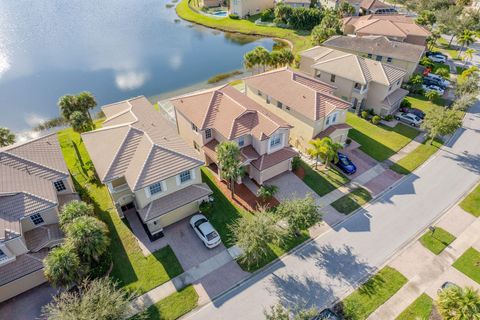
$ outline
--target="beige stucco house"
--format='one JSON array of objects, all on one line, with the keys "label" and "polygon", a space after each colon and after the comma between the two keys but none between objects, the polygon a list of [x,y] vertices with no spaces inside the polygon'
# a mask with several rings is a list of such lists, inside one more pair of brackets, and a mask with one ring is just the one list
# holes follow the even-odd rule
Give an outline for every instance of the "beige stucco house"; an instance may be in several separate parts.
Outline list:
[{"label": "beige stucco house", "polygon": [[400,88],[406,73],[406,72],[398,67],[337,50],[321,46],[317,46],[300,53],[301,58],[300,69],[301,70],[320,80],[337,87],[335,94],[343,99],[351,102],[353,107],[356,111],[366,109],[373,109],[375,113],[383,116],[396,112],[403,98],[408,94],[407,90]]},{"label": "beige stucco house", "polygon": [[343,18],[343,32],[347,35],[356,35],[357,37],[370,36],[385,36],[391,40],[409,43],[417,45],[426,46],[427,37],[431,35],[430,31],[419,25],[417,25],[413,19],[404,15],[397,14],[391,15],[375,15],[372,14],[368,15]]},{"label": "beige stucco house", "polygon": [[73,185],[55,133],[34,140],[0,149],[0,302],[4,301],[43,283],[47,281],[43,273],[43,259],[51,248],[63,242],[63,235],[58,226],[58,209],[65,203],[78,197],[74,190]]},{"label": "beige stucco house", "polygon": [[309,8],[311,4],[311,0],[276,0],[275,3],[275,5],[279,4],[283,4],[294,8],[304,7],[302,8]]},{"label": "beige stucco house", "polygon": [[242,162],[246,175],[261,185],[267,180],[291,169],[292,158],[298,154],[288,145],[291,126],[279,117],[266,109],[239,91],[229,86],[225,86],[195,93],[170,100],[175,108],[175,114],[179,134],[195,148],[207,165],[216,166],[218,162],[216,154],[215,147],[223,141],[235,141],[240,147]]},{"label": "beige stucco house", "polygon": [[361,13],[362,15],[375,14],[393,14],[397,13],[396,9],[395,9],[391,6],[390,5],[379,0],[363,0],[360,5]]},{"label": "beige stucco house", "polygon": [[226,4],[226,1],[224,0],[200,0],[200,6],[203,7],[210,8],[214,7],[218,7],[222,6]]},{"label": "beige stucco house", "polygon": [[229,3],[229,13],[238,15],[241,18],[251,15],[259,14],[266,9],[274,7],[274,0],[231,0]]},{"label": "beige stucco house", "polygon": [[83,141],[89,153],[99,178],[107,187],[121,217],[126,210],[135,210],[152,238],[163,237],[163,228],[198,211],[200,203],[208,199],[212,192],[206,184],[202,183],[200,169],[203,163],[196,152],[177,134],[175,126],[156,111],[145,97],[141,96],[102,107],[106,117],[101,129],[82,134]]},{"label": "beige stucco house", "polygon": [[327,47],[367,58],[384,63],[393,65],[406,71],[404,79],[406,82],[412,76],[425,52],[425,47],[408,43],[390,40],[386,37],[382,36],[367,36],[363,37],[341,36],[334,36],[322,43],[322,46]]},{"label": "beige stucco house", "polygon": [[339,6],[344,2],[346,2],[350,4],[355,9],[354,16],[358,16],[360,12],[360,5],[362,1],[363,0],[319,0],[319,3],[322,8],[329,9],[338,9]]},{"label": "beige stucco house", "polygon": [[287,68],[282,68],[254,76],[245,79],[245,87],[247,96],[256,101],[272,113],[277,115],[293,126],[291,130],[290,139],[291,144],[300,150],[305,151],[310,140],[321,137],[328,136],[340,143],[345,143],[350,127],[345,123],[347,111],[351,104],[333,95],[337,87],[325,83],[306,75]]}]

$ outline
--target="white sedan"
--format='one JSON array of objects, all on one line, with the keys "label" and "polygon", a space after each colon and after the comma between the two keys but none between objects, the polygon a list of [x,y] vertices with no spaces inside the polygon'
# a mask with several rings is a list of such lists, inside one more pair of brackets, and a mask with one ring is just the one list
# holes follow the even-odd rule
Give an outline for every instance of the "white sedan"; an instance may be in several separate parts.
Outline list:
[{"label": "white sedan", "polygon": [[446,63],[446,58],[444,56],[440,55],[431,55],[430,57],[429,55],[429,60],[430,58],[433,62],[438,63]]},{"label": "white sedan", "polygon": [[221,243],[221,239],[219,235],[205,216],[200,214],[195,214],[190,220],[190,224],[199,238],[201,239],[207,248],[213,248],[217,246]]},{"label": "white sedan", "polygon": [[422,85],[423,90],[426,92],[432,91],[436,91],[439,95],[443,96],[444,92],[444,89],[440,88],[439,86],[433,85],[424,85],[426,84]]},{"label": "white sedan", "polygon": [[394,117],[397,120],[402,121],[411,125],[415,127],[419,127],[422,123],[424,121],[417,116],[411,113],[397,112]]}]

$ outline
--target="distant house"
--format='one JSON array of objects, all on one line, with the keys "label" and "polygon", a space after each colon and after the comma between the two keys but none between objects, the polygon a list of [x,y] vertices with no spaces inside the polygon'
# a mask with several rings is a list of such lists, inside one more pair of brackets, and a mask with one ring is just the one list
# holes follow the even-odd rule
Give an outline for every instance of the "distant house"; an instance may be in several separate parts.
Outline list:
[{"label": "distant house", "polygon": [[274,7],[275,1],[273,0],[231,0],[229,4],[229,14],[235,14],[242,18],[260,13],[266,9]]},{"label": "distant house", "polygon": [[336,95],[352,103],[353,108],[357,110],[362,109],[373,109],[375,113],[383,116],[394,113],[398,108],[403,98],[407,95],[408,91],[401,88],[406,72],[398,67],[337,50],[321,46],[317,46],[300,53],[301,58],[300,69],[305,72],[324,82],[334,85],[338,88],[335,92]]},{"label": "distant house", "polygon": [[282,4],[296,8],[300,7],[309,8],[311,4],[311,0],[276,0],[276,4]]},{"label": "distant house", "polygon": [[375,14],[395,14],[399,12],[394,8],[388,4],[385,3],[379,0],[363,0],[360,5],[361,13],[362,15]]},{"label": "distant house", "polygon": [[60,206],[74,199],[78,199],[58,142],[56,133],[21,144],[0,148],[0,303],[47,281],[43,273],[43,259],[51,248],[61,243],[64,237],[58,226],[58,214]]},{"label": "distant house", "polygon": [[304,152],[309,146],[308,142],[313,139],[328,136],[338,143],[345,143],[350,127],[345,122],[347,109],[351,106],[349,102],[343,100],[333,95],[337,87],[325,83],[306,75],[287,68],[283,68],[253,76],[245,79],[246,92],[248,96],[264,106],[271,113],[277,115],[293,126],[290,136],[291,144]]},{"label": "distant house", "polygon": [[360,12],[360,5],[362,0],[319,0],[320,5],[322,8],[331,9],[338,9],[341,3],[346,2],[350,4],[355,10],[353,16],[358,16]]},{"label": "distant house", "polygon": [[[194,93],[170,100],[175,108],[176,119],[179,134],[194,147],[207,165],[218,168],[218,160],[215,147],[223,141],[235,141],[241,149],[241,160],[247,176],[261,185],[266,181],[284,172],[291,171],[292,158],[298,154],[288,145],[291,126],[285,121],[239,91],[229,86],[225,86],[205,91]],[[242,183],[240,178],[237,183]]]},{"label": "distant house", "polygon": [[91,158],[101,182],[107,185],[110,194],[120,216],[123,217],[125,211],[134,210],[152,238],[163,237],[163,228],[198,211],[200,202],[208,199],[212,192],[207,185],[201,182],[200,168],[203,164],[197,153],[177,134],[175,126],[156,111],[145,97],[141,96],[101,107],[106,116],[101,129],[82,134],[82,138]]},{"label": "distant house", "polygon": [[403,42],[393,41],[384,36],[367,36],[363,37],[341,36],[334,36],[322,43],[323,46],[358,55],[384,63],[391,64],[405,70],[406,74],[404,80],[408,80],[412,76],[425,52],[426,47]]},{"label": "distant house", "polygon": [[417,25],[413,19],[404,15],[373,15],[369,15],[356,17],[348,17],[343,19],[343,32],[347,35],[356,35],[357,37],[370,36],[385,36],[391,40],[419,45],[426,46],[426,40],[431,34],[428,30],[421,26]]},{"label": "distant house", "polygon": [[200,0],[200,6],[203,7],[209,8],[218,7],[222,6],[226,4],[225,0]]}]

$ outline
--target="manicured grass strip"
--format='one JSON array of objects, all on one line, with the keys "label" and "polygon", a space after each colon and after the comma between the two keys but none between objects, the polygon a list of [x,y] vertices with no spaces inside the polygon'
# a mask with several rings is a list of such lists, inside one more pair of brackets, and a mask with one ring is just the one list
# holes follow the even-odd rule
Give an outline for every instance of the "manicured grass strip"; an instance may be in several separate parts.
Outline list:
[{"label": "manicured grass strip", "polygon": [[408,307],[395,319],[398,320],[419,320],[428,319],[432,311],[433,307],[433,299],[426,294],[422,294]]},{"label": "manicured grass strip", "polygon": [[347,123],[353,127],[349,132],[349,137],[356,141],[361,145],[360,149],[367,154],[378,161],[384,161],[397,152],[407,144],[419,134],[419,131],[412,127],[399,123],[393,128],[383,125],[374,125],[370,122],[363,119],[351,113],[347,113]]},{"label": "manicured grass strip", "polygon": [[141,319],[156,320],[175,320],[197,307],[198,303],[198,295],[193,286],[190,285],[175,293],[174,293],[151,306],[139,316],[132,317],[131,320]]},{"label": "manicured grass strip", "polygon": [[426,113],[429,112],[435,112],[443,109],[447,102],[443,99],[439,99],[433,102],[428,100],[425,96],[417,94],[411,94],[404,99],[408,100],[411,104],[412,108],[416,108],[421,110]]},{"label": "manicured grass strip", "polygon": [[145,257],[142,252],[133,234],[126,224],[120,219],[111,199],[106,186],[96,181],[90,182],[86,166],[91,160],[79,135],[70,128],[59,132],[58,136],[64,157],[71,174],[76,189],[83,200],[92,203],[98,216],[108,225],[111,242],[110,249],[114,264],[111,276],[123,287],[133,290],[141,294],[158,286],[183,272],[182,268],[170,247],[166,247]]},{"label": "manicured grass strip", "polygon": [[475,217],[479,217],[480,215],[480,183],[467,197],[463,199],[464,200],[460,203],[460,207],[467,212],[475,216]]},{"label": "manicured grass strip", "polygon": [[469,277],[473,280],[480,284],[480,252],[473,248],[469,248],[464,254],[457,259],[453,264],[454,267]]},{"label": "manicured grass strip", "polygon": [[355,319],[360,320],[365,319],[374,311],[396,293],[408,280],[401,273],[394,269],[387,266],[382,269],[375,275],[346,298],[342,301],[345,316],[349,319]]},{"label": "manicured grass strip", "polygon": [[318,171],[311,167],[305,162],[301,161],[299,165],[303,168],[305,175],[303,180],[311,189],[315,191],[318,195],[323,196],[338,188],[338,187],[347,183],[349,179],[334,168],[330,168],[327,170]]},{"label": "manicured grass strip", "polygon": [[210,17],[197,12],[191,9],[188,4],[189,0],[183,0],[177,5],[176,10],[178,16],[185,20],[209,27],[225,31],[245,34],[262,36],[285,39],[290,41],[294,47],[294,51],[296,52],[310,48],[312,44],[309,36],[309,32],[303,32],[294,30],[275,27],[262,26],[258,26],[252,21],[243,19],[219,18]]},{"label": "manicured grass strip", "polygon": [[439,150],[443,144],[440,140],[434,140],[431,145],[430,140],[427,140],[410,153],[389,167],[389,168],[398,173],[403,174],[409,174],[421,165],[431,157],[435,153]]},{"label": "manicured grass strip", "polygon": [[447,231],[441,228],[436,227],[434,232],[428,231],[422,236],[419,240],[421,244],[432,252],[437,255],[439,254],[449,245],[457,238],[451,234]]},{"label": "manicured grass strip", "polygon": [[331,206],[339,212],[344,214],[348,214],[354,211],[372,199],[370,193],[365,189],[361,188],[357,188],[348,194],[331,203]]}]

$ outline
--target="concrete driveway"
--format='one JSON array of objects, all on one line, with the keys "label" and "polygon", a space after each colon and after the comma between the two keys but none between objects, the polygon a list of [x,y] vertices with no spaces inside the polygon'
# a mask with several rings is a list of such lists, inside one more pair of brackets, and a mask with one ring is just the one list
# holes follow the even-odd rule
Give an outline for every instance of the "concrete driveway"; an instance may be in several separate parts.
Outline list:
[{"label": "concrete driveway", "polygon": [[355,165],[357,169],[356,173],[348,176],[350,180],[354,179],[372,168],[379,163],[377,161],[366,154],[358,148],[344,148],[341,152],[347,155]]}]

